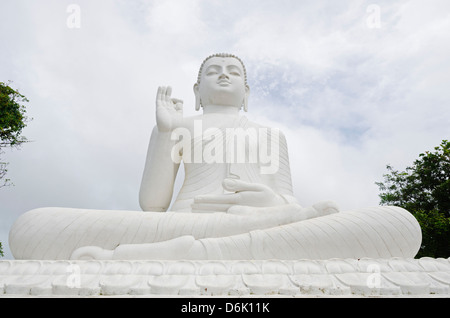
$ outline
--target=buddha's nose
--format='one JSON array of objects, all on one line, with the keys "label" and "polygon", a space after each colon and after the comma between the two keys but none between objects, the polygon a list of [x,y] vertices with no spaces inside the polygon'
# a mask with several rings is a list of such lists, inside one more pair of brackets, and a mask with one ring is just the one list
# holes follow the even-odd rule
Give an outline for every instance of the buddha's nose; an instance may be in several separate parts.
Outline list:
[{"label": "buddha's nose", "polygon": [[227,74],[223,72],[222,72],[219,77],[219,79],[226,79],[224,78],[228,79],[229,78]]}]

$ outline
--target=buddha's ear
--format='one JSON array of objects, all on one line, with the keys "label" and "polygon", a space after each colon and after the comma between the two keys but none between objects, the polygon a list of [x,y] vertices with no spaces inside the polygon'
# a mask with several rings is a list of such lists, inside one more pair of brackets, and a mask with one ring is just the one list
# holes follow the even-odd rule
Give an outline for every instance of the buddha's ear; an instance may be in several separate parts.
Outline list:
[{"label": "buddha's ear", "polygon": [[193,89],[195,96],[195,110],[198,111],[199,111],[201,107],[201,103],[199,91],[199,86],[197,82],[195,85],[194,83]]},{"label": "buddha's ear", "polygon": [[248,100],[250,92],[250,89],[248,85],[246,85],[245,90],[246,90],[243,103],[243,108],[245,112],[248,112]]}]

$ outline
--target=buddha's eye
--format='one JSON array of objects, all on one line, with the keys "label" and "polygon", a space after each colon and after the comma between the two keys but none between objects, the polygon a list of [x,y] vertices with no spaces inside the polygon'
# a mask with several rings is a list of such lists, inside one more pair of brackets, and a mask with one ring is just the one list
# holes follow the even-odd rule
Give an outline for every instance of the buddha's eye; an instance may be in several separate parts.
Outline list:
[{"label": "buddha's eye", "polygon": [[240,76],[240,73],[236,71],[230,73],[235,76]]}]

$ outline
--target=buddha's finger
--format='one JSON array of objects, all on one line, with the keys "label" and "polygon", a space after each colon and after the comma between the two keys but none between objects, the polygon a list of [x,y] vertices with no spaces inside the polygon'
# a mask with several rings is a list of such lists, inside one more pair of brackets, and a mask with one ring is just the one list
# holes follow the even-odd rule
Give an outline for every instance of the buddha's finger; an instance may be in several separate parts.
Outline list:
[{"label": "buddha's finger", "polygon": [[158,103],[161,99],[162,93],[162,87],[158,87],[156,98],[156,100]]},{"label": "buddha's finger", "polygon": [[263,185],[258,183],[250,183],[245,181],[233,179],[225,179],[223,182],[223,186],[225,190],[234,192],[247,191],[263,191],[267,188]]},{"label": "buddha's finger", "polygon": [[167,87],[161,86],[159,91],[158,94],[157,100],[158,102],[163,104],[165,100],[166,88]]},{"label": "buddha's finger", "polygon": [[260,208],[253,207],[247,206],[237,205],[233,205],[235,206],[231,206],[227,211],[228,214],[232,214],[244,216],[252,216],[257,214],[260,209]]},{"label": "buddha's finger", "polygon": [[174,104],[175,104],[175,108],[177,111],[181,111],[183,108],[183,101],[179,99],[173,98],[171,99]]},{"label": "buddha's finger", "polygon": [[165,93],[165,97],[166,101],[170,101],[170,97],[172,93],[172,87],[170,86],[168,86]]},{"label": "buddha's finger", "polygon": [[237,204],[239,201],[241,197],[239,194],[235,193],[230,193],[230,194],[208,195],[200,195],[195,197],[194,199],[194,203],[199,203],[197,204],[204,203],[225,204]]},{"label": "buddha's finger", "polygon": [[225,212],[229,210],[233,205],[229,204],[223,204],[205,203],[195,203],[191,205],[192,211],[193,212]]}]

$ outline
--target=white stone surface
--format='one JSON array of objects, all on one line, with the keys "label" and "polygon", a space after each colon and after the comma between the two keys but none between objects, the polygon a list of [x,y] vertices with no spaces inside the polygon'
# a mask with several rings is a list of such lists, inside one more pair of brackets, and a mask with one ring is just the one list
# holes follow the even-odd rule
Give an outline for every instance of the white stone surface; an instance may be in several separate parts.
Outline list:
[{"label": "white stone surface", "polygon": [[10,237],[10,246],[16,259],[118,259],[201,259],[226,260],[253,259],[257,260],[276,259],[382,258],[400,257],[409,259],[415,256],[420,246],[421,240],[420,228],[412,215],[403,209],[392,207],[377,207],[337,213],[308,220],[293,222],[281,226],[280,221],[276,214],[264,220],[264,215],[242,216],[229,214],[153,213],[126,211],[101,211],[55,208],[33,210],[20,217],[13,226]]},{"label": "white stone surface", "polygon": [[[247,83],[245,66],[240,59],[232,55],[221,54],[208,57],[202,65],[194,89],[196,109],[203,109],[203,115],[183,117],[183,101],[173,98],[171,87],[159,87],[156,98],[156,124],[152,132],[142,179],[139,198],[141,207],[146,212],[130,211],[87,210],[64,208],[44,208],[30,211],[22,215],[11,228],[9,240],[11,252],[16,259],[56,260],[61,259],[174,260],[178,259],[207,260],[329,259],[334,258],[413,258],[420,248],[421,230],[415,218],[406,210],[394,207],[363,208],[350,211],[340,211],[335,202],[321,202],[309,207],[302,207],[293,195],[288,151],[285,138],[279,130],[250,122],[239,110],[247,111],[250,89]],[[166,212],[172,199],[175,179],[182,162],[184,166],[185,180],[169,212]],[[247,277],[244,282],[253,286],[254,277]]]},{"label": "white stone surface", "polygon": [[394,258],[392,259],[359,259],[304,260],[282,261],[278,260],[254,261],[76,261],[0,261],[0,297],[96,297],[101,296],[142,297],[155,297],[168,296],[181,297],[204,296],[239,297],[269,296],[281,297],[450,297],[450,259],[410,259]]}]

